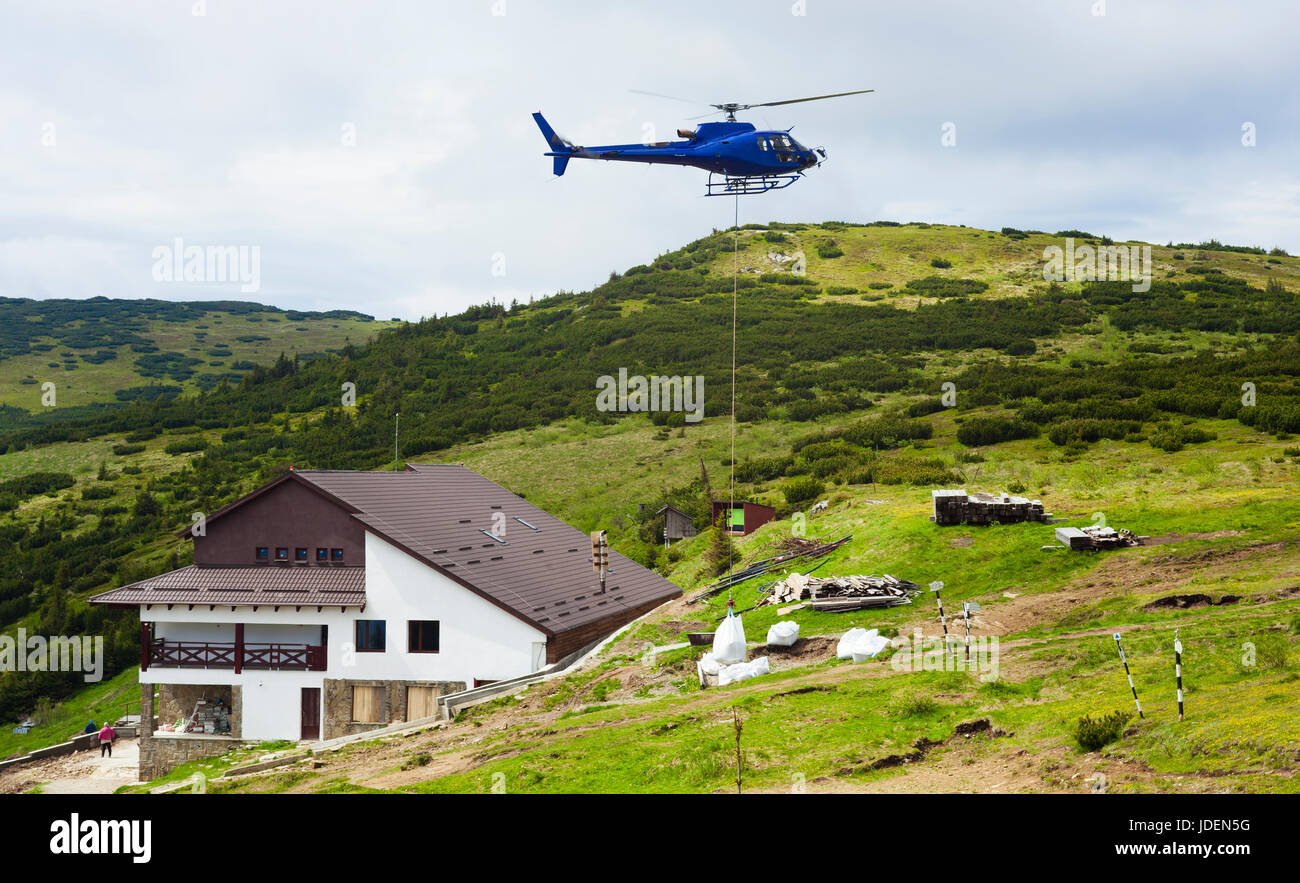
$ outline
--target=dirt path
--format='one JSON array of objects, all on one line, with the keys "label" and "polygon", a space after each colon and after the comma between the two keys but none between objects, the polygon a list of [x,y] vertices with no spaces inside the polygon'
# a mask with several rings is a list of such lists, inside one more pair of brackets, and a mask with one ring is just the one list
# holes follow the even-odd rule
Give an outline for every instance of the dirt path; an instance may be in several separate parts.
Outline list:
[{"label": "dirt path", "polygon": [[106,794],[115,792],[120,786],[137,783],[139,754],[137,741],[133,739],[120,739],[114,744],[112,757],[100,757],[99,750],[95,749],[24,764],[0,774],[0,793],[24,793],[39,787],[40,793],[57,794]]}]

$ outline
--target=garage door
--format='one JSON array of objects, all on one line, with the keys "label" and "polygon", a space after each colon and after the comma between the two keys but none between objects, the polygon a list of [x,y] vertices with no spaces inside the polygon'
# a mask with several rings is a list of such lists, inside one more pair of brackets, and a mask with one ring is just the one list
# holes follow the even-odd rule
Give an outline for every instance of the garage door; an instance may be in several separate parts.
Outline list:
[{"label": "garage door", "polygon": [[412,686],[407,688],[407,722],[437,716],[438,712],[436,701],[440,691],[435,687],[426,687]]}]

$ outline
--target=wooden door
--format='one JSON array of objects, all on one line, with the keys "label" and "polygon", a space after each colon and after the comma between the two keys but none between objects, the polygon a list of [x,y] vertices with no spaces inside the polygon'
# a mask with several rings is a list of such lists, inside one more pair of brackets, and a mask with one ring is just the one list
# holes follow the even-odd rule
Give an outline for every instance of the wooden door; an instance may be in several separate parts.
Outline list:
[{"label": "wooden door", "polygon": [[320,722],[321,688],[301,688],[301,740],[318,740],[320,736]]},{"label": "wooden door", "polygon": [[438,715],[437,700],[439,688],[429,686],[409,686],[407,690],[407,708],[406,721],[414,721],[436,716]]}]

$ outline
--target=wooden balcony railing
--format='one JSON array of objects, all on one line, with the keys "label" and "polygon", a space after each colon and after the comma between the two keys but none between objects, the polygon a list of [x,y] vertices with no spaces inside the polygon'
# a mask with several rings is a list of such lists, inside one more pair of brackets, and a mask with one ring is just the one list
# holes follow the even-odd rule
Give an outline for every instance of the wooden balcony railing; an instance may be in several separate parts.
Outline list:
[{"label": "wooden balcony railing", "polygon": [[272,669],[323,671],[326,667],[326,647],[319,645],[284,643],[222,643],[171,641],[164,639],[154,639],[149,646],[148,658],[150,667],[228,668],[237,671],[244,669],[274,670]]}]

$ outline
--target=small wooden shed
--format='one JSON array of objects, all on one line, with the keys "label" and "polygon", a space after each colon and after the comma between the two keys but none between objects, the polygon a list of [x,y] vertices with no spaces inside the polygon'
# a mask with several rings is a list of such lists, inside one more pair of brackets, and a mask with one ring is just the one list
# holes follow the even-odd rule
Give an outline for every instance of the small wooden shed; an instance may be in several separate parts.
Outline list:
[{"label": "small wooden shed", "polygon": [[747,535],[775,518],[776,512],[775,507],[749,502],[735,501],[734,505],[728,501],[714,501],[712,505],[712,522],[716,524],[720,515],[731,509],[725,520],[728,534]]},{"label": "small wooden shed", "polygon": [[665,537],[670,540],[677,540],[694,537],[697,533],[689,515],[670,505],[665,505],[656,512],[657,516],[663,515],[665,523]]}]

